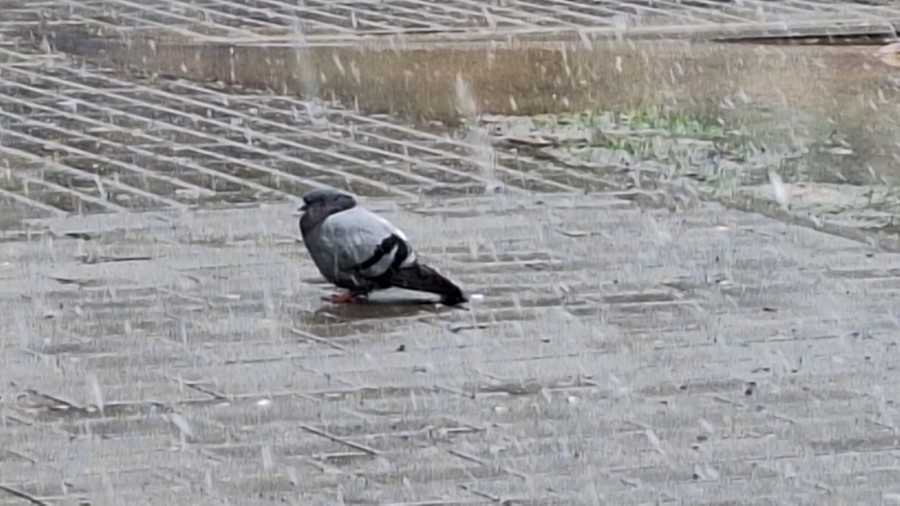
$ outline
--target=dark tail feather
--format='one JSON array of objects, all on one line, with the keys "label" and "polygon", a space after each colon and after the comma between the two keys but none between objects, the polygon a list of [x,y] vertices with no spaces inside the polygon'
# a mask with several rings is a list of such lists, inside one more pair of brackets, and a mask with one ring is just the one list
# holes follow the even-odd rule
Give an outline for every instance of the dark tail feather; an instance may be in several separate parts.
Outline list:
[{"label": "dark tail feather", "polygon": [[391,279],[391,284],[395,287],[437,294],[442,297],[441,302],[449,306],[454,306],[468,301],[458,286],[429,266],[417,262],[415,265],[395,271]]}]

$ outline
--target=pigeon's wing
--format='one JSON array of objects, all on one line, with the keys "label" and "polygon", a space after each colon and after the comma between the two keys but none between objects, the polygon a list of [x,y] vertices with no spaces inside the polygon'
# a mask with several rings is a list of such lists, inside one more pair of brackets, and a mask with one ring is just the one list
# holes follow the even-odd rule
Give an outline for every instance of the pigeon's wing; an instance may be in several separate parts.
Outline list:
[{"label": "pigeon's wing", "polygon": [[330,215],[317,231],[314,243],[309,245],[311,253],[322,271],[323,265],[334,273],[334,282],[340,286],[347,285],[369,290],[385,285],[389,273],[399,268],[412,265],[416,259],[405,234],[387,220],[360,207]]}]

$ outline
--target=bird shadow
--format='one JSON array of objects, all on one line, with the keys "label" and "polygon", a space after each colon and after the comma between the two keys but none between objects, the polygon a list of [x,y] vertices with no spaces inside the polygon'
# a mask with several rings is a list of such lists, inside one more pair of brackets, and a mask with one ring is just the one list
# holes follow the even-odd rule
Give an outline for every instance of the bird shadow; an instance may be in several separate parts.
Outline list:
[{"label": "bird shadow", "polygon": [[387,298],[366,299],[342,304],[327,303],[314,312],[318,314],[327,314],[331,316],[349,320],[370,319],[381,319],[411,317],[425,313],[430,314],[438,314],[448,312],[458,308],[441,305],[437,300],[432,299],[391,297]]}]

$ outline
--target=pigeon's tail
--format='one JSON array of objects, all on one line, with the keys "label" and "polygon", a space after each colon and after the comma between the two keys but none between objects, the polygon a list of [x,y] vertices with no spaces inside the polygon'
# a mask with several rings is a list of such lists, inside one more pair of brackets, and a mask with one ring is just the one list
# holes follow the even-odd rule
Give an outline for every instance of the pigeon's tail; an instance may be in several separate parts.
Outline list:
[{"label": "pigeon's tail", "polygon": [[442,297],[441,303],[451,307],[468,301],[459,287],[432,268],[417,261],[414,265],[394,271],[390,282],[395,287],[437,294]]}]

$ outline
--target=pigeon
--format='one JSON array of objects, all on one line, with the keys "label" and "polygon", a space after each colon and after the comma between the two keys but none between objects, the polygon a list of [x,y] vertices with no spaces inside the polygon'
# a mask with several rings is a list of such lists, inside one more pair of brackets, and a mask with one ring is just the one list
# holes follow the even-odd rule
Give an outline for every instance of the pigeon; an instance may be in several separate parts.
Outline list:
[{"label": "pigeon", "polygon": [[335,303],[346,303],[365,298],[373,291],[395,287],[441,295],[441,304],[455,306],[468,301],[459,287],[434,269],[419,261],[404,233],[386,219],[360,206],[352,195],[331,189],[315,189],[302,196],[303,203],[299,210],[302,214],[299,224],[304,243],[317,268],[327,281],[348,291],[344,293],[332,295],[325,300]]}]

